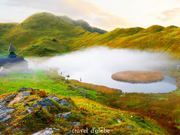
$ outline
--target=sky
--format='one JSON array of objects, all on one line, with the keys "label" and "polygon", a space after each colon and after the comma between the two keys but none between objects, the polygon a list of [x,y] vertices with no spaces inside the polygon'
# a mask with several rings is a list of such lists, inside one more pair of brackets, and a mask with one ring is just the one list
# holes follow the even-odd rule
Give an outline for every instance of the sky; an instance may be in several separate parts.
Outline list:
[{"label": "sky", "polygon": [[180,26],[180,0],[0,0],[0,22],[21,22],[29,16],[35,13],[40,12],[49,12],[61,16],[65,15],[75,20],[82,19],[86,21],[93,26],[95,26],[107,30],[112,30],[118,27],[124,28],[131,27],[148,27],[152,25],[161,25],[166,26],[173,25]]}]

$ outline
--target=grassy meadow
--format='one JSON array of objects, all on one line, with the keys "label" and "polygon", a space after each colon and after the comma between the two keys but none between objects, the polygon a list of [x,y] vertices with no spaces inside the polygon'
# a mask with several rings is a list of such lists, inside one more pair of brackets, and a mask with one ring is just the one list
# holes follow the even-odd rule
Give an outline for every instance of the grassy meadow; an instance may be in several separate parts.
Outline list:
[{"label": "grassy meadow", "polygon": [[[177,104],[180,102],[180,98],[179,90],[170,93],[162,94],[146,94],[128,93],[124,93],[118,90],[106,87],[83,83],[75,80],[67,80],[63,77],[58,76],[56,71],[51,71],[47,72],[41,71],[37,71],[30,73],[14,73],[6,75],[0,77],[0,94],[3,95],[10,93],[14,93],[21,88],[31,88],[44,91],[50,94],[56,95],[60,97],[69,98],[76,104],[81,111],[83,110],[88,113],[86,118],[83,118],[84,122],[89,124],[92,126],[103,126],[108,128],[112,130],[115,134],[122,133],[132,133],[137,134],[141,133],[146,134],[175,134],[179,133],[180,110],[180,106]],[[132,130],[127,129],[127,125],[133,125],[134,129]],[[118,123],[117,120],[118,118],[126,122]]]}]

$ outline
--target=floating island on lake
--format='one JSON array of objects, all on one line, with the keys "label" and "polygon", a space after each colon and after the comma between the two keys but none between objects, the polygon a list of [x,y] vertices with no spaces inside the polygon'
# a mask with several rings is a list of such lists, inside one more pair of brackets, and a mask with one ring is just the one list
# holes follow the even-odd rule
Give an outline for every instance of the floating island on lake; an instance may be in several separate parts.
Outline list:
[{"label": "floating island on lake", "polygon": [[162,73],[158,71],[121,71],[123,72],[118,72],[113,74],[112,77],[113,80],[126,82],[133,83],[149,83],[161,81],[165,78],[164,77],[163,73]]}]

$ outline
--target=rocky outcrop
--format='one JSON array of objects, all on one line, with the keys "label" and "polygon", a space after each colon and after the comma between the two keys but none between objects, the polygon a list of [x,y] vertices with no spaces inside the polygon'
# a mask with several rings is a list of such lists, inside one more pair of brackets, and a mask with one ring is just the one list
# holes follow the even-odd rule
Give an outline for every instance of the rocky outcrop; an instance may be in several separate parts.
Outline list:
[{"label": "rocky outcrop", "polygon": [[56,129],[56,131],[59,129],[51,128],[47,128],[45,129],[31,135],[52,135]]},{"label": "rocky outcrop", "polygon": [[68,101],[64,99],[59,99],[58,97],[52,96],[48,96],[50,97],[43,98],[42,100],[38,101],[32,105],[32,106],[27,108],[26,111],[30,113],[32,113],[35,108],[39,107],[46,108],[46,109],[52,106],[57,105],[57,104],[53,102],[56,101],[59,105],[64,106],[71,107],[71,106],[68,102]]},{"label": "rocky outcrop", "polygon": [[[17,93],[3,96],[3,98],[0,98],[0,127],[2,124],[3,130],[2,134],[14,134],[20,132],[29,132],[29,129],[31,129],[31,133],[35,133],[32,135],[51,135],[55,132],[59,132],[59,129],[54,127],[48,127],[48,125],[53,124],[56,119],[60,121],[62,120],[68,122],[64,122],[66,123],[70,130],[70,127],[79,126],[81,122],[77,121],[74,121],[70,120],[73,114],[74,105],[69,101],[69,99],[62,98],[62,99],[56,96],[52,95],[45,94],[45,92],[37,89],[27,88],[21,88]],[[5,125],[11,125],[11,128],[8,129]],[[14,123],[14,125],[10,124]],[[42,127],[44,127],[43,131]]]},{"label": "rocky outcrop", "polygon": [[15,96],[13,93],[12,95],[10,95],[6,97],[5,98],[0,100],[0,122],[4,122],[9,120],[10,118],[11,120],[11,113],[16,109],[11,108],[7,106],[8,102],[12,100]]}]

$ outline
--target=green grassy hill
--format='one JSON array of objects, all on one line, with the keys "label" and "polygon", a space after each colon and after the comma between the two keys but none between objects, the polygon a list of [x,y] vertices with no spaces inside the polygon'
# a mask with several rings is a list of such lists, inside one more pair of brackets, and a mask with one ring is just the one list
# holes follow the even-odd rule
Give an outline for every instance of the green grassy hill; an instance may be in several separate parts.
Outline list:
[{"label": "green grassy hill", "polygon": [[136,27],[138,28],[120,29],[116,29],[113,31],[105,34],[101,36],[97,39],[99,45],[100,44],[104,44],[111,47],[116,48],[120,48],[118,47],[125,48],[137,49],[146,50],[159,51],[168,52],[172,54],[176,57],[180,57],[180,28],[171,26],[169,27],[164,27],[156,25],[155,25],[146,29],[140,28]]},{"label": "green grassy hill", "polygon": [[21,23],[16,25],[16,27],[11,28],[4,30],[6,27],[3,28],[1,33],[1,38],[4,44],[6,43],[6,47],[2,46],[3,48],[7,48],[8,46],[7,42],[13,42],[18,49],[19,53],[27,55],[37,55],[41,56],[50,55],[54,55],[54,54],[67,52],[73,50],[72,46],[71,48],[71,43],[79,37],[83,35],[95,32],[104,33],[105,31],[92,27],[84,22],[71,20],[70,18],[64,16],[60,17],[47,13],[40,13],[32,16],[28,18],[24,21]]},{"label": "green grassy hill", "polygon": [[11,41],[19,48],[19,52],[28,55],[40,55],[38,56],[47,55],[52,55],[58,53],[63,53],[69,51],[70,51],[69,46],[69,42],[75,38],[87,32],[88,32],[80,26],[75,24],[72,20],[66,17],[58,17],[51,14],[45,13],[39,13],[41,14],[36,14],[30,17],[20,24],[18,24],[15,28],[10,30],[6,35],[6,39],[5,40],[10,42]]},{"label": "green grassy hill", "polygon": [[180,28],[174,26],[164,27],[156,25],[155,25],[146,29],[138,27],[132,28],[128,28],[124,29],[118,28],[112,31],[99,35],[84,35],[83,40],[79,39],[74,43],[76,46],[81,45],[81,46],[92,45],[100,45],[107,46],[113,48],[121,48],[136,49],[152,51],[159,51],[172,54],[175,58],[180,58]]},{"label": "green grassy hill", "polygon": [[60,17],[49,13],[38,13],[28,18],[20,24],[0,24],[0,40],[1,50],[4,50],[8,48],[8,43],[11,42],[17,47],[20,54],[27,55],[33,55],[40,56],[53,55],[61,53],[65,53],[70,51],[79,50],[79,49],[96,45],[101,45],[110,47],[115,48],[125,48],[146,50],[161,51],[170,53],[178,59],[180,56],[180,28],[175,26],[164,27],[156,25],[150,27],[145,29],[140,27],[130,28],[122,29],[124,28],[118,28],[112,31],[108,32],[91,26],[86,22],[81,20],[75,21],[65,16]]}]

